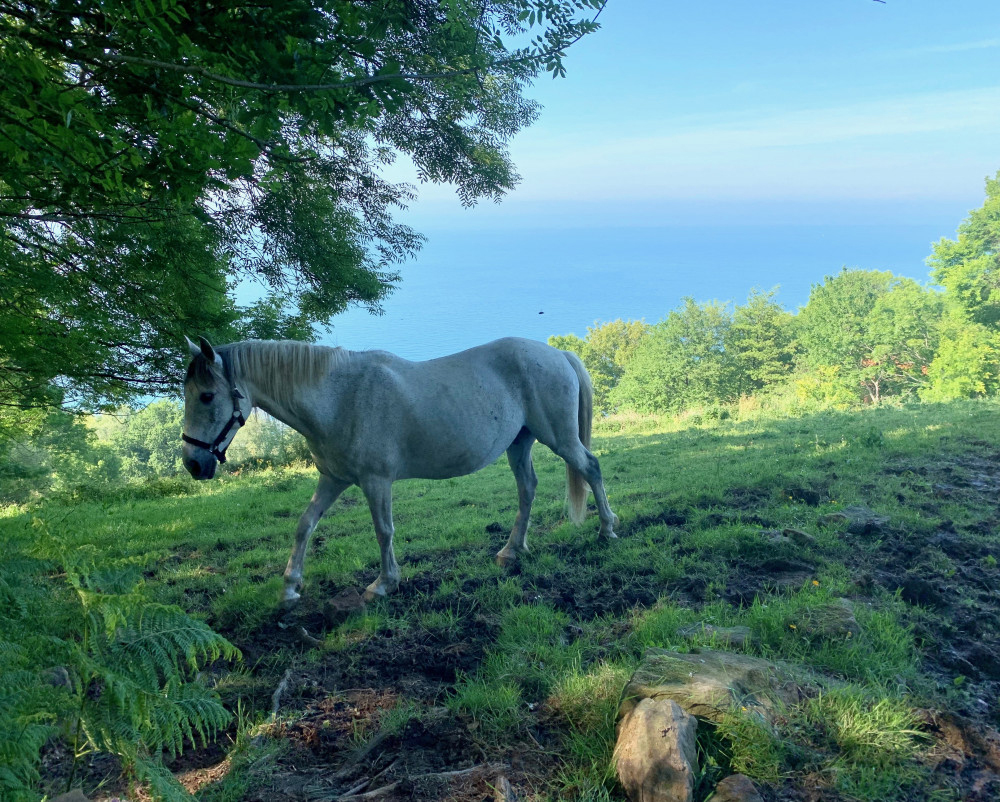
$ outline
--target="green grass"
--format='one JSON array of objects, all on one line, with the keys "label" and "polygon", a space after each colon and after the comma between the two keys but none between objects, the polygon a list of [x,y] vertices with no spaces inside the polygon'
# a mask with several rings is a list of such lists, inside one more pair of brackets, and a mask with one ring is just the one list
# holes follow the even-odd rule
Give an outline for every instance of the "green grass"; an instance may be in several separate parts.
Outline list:
[{"label": "green grass", "polygon": [[[948,704],[975,691],[972,679],[929,673],[924,662],[948,628],[945,611],[915,607],[873,579],[867,565],[884,565],[901,542],[923,543],[944,528],[956,531],[982,552],[971,559],[985,575],[999,578],[997,541],[982,526],[995,515],[995,498],[976,490],[977,475],[967,458],[1000,451],[999,405],[973,402],[816,414],[798,418],[709,421],[700,425],[650,418],[599,420],[594,436],[611,502],[622,523],[618,543],[598,543],[596,515],[577,528],[564,519],[564,465],[545,448],[535,447],[539,484],[528,541],[531,551],[511,570],[493,564],[518,510],[513,478],[503,459],[473,476],[437,482],[413,480],[395,485],[396,548],[405,583],[397,595],[335,620],[324,618],[324,599],[344,589],[362,589],[378,572],[378,550],[366,505],[357,488],[347,491],[318,525],[307,559],[301,618],[323,645],[309,652],[318,672],[364,664],[374,643],[433,644],[428,654],[465,641],[479,649],[434,699],[404,700],[381,724],[402,727],[428,705],[441,705],[472,724],[469,735],[497,754],[541,733],[552,754],[553,772],[533,785],[536,799],[565,797],[621,800],[613,775],[614,716],[621,690],[645,648],[726,648],[708,633],[682,634],[688,625],[748,626],[755,636],[749,652],[810,669],[824,690],[767,731],[735,716],[704,730],[705,772],[739,770],[776,787],[820,778],[849,799],[889,799],[900,787],[929,799],[944,792],[920,763],[926,744],[911,712],[918,707]],[[251,663],[226,676],[218,688],[233,708],[239,699],[250,720],[268,711],[273,686],[289,664],[302,665],[302,645],[273,642],[280,615],[276,608],[296,521],[316,486],[314,472],[297,467],[222,477],[207,483],[169,481],[0,512],[0,534],[11,553],[34,550],[41,526],[63,541],[111,559],[134,559],[152,595],[204,619],[254,656]],[[853,537],[844,521],[824,522],[822,516],[859,504],[891,520],[892,546],[882,533]],[[923,549],[916,564],[900,566],[937,581],[957,583],[966,568],[942,550]],[[224,785],[201,792],[205,800],[235,800],[253,761],[246,758]],[[828,623],[842,597],[852,598],[857,631],[839,632]],[[799,565],[802,583],[775,588],[756,580]],[[786,528],[802,529],[815,539],[803,546],[769,536]],[[959,609],[978,604],[971,595],[957,599]],[[949,475],[954,489],[943,493],[938,487]],[[239,755],[254,752],[244,738]]]}]

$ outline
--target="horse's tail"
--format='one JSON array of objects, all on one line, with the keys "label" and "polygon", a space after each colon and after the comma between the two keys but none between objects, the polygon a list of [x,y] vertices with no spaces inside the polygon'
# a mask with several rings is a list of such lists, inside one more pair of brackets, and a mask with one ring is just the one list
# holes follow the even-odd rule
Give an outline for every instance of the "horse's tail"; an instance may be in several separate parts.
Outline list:
[{"label": "horse's tail", "polygon": [[[588,373],[582,361],[574,352],[563,352],[577,375],[579,382],[579,396],[578,417],[579,439],[589,451],[591,441],[591,434],[593,415],[593,386]],[[581,524],[585,518],[588,493],[590,489],[584,477],[567,464],[567,504],[569,517],[574,523]]]}]

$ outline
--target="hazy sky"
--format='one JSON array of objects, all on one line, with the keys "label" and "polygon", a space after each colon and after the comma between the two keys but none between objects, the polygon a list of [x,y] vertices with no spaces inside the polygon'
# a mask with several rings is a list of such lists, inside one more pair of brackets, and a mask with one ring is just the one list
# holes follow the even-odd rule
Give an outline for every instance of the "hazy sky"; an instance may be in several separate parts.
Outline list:
[{"label": "hazy sky", "polygon": [[1000,170],[1000,0],[718,0],[712,3],[657,0],[610,0],[600,18],[603,29],[574,46],[568,54],[566,79],[541,78],[530,93],[545,106],[539,121],[516,137],[511,150],[524,182],[498,207],[487,204],[463,211],[447,187],[420,186],[420,199],[406,217],[420,227],[491,227],[533,220],[547,226],[673,222],[888,222],[958,220],[983,201],[983,178]]}]

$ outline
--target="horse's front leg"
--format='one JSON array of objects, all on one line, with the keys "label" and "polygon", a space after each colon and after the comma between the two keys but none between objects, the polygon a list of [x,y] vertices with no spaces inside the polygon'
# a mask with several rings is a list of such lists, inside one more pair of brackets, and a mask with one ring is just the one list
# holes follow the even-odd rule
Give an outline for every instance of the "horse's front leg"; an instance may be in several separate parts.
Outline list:
[{"label": "horse's front leg", "polygon": [[294,546],[284,574],[284,588],[282,596],[282,606],[292,607],[300,597],[299,591],[302,586],[304,561],[309,539],[322,515],[336,499],[351,484],[321,474],[317,488],[307,508],[299,520]]},{"label": "horse's front leg", "polygon": [[399,584],[400,572],[394,554],[392,541],[394,532],[392,516],[391,480],[378,478],[370,478],[360,483],[368,502],[381,553],[381,569],[377,580],[369,585],[364,594],[365,601],[370,601],[378,597],[382,597],[396,590]]}]

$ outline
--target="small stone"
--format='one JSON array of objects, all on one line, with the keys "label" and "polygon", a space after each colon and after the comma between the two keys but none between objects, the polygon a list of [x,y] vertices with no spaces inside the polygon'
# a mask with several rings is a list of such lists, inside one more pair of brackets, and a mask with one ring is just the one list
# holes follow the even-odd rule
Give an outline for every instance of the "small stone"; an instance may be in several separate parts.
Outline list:
[{"label": "small stone", "polygon": [[693,798],[697,760],[696,732],[697,721],[671,699],[658,699],[644,698],[620,722],[614,756],[618,777],[631,802],[690,802]]},{"label": "small stone", "polygon": [[57,666],[48,669],[44,672],[44,676],[47,682],[54,687],[63,687],[72,690],[73,686],[72,679],[67,669],[61,666]]},{"label": "small stone", "polygon": [[801,530],[793,528],[785,528],[781,533],[797,545],[802,546],[810,546],[815,545],[817,541],[815,537]]},{"label": "small stone", "polygon": [[846,508],[842,511],[848,520],[848,532],[857,535],[863,535],[879,533],[885,528],[889,521],[889,517],[878,515],[866,507],[858,505]]},{"label": "small stone", "polygon": [[780,545],[790,543],[790,539],[783,534],[780,530],[774,529],[761,530],[761,534],[767,542],[773,545]]},{"label": "small stone", "polygon": [[494,802],[516,802],[517,797],[509,781],[504,775],[499,775],[494,785]]},{"label": "small stone", "polygon": [[324,619],[327,625],[334,626],[346,620],[352,612],[363,609],[365,605],[364,599],[355,589],[351,588],[343,591],[326,601],[323,606]]},{"label": "small stone", "polygon": [[854,637],[860,634],[861,630],[856,620],[852,603],[847,598],[837,598],[831,604],[804,611],[797,621],[797,628],[802,634],[837,640]]},{"label": "small stone", "polygon": [[764,580],[764,585],[773,589],[778,592],[799,591],[811,581],[814,574],[810,571],[786,570],[773,573]]},{"label": "small stone", "polygon": [[710,802],[763,802],[763,801],[754,784],[745,774],[735,774],[725,778],[717,784],[714,794],[710,798]]},{"label": "small stone", "polygon": [[829,525],[849,521],[849,516],[842,512],[833,512],[824,515],[819,518],[820,523]]}]

